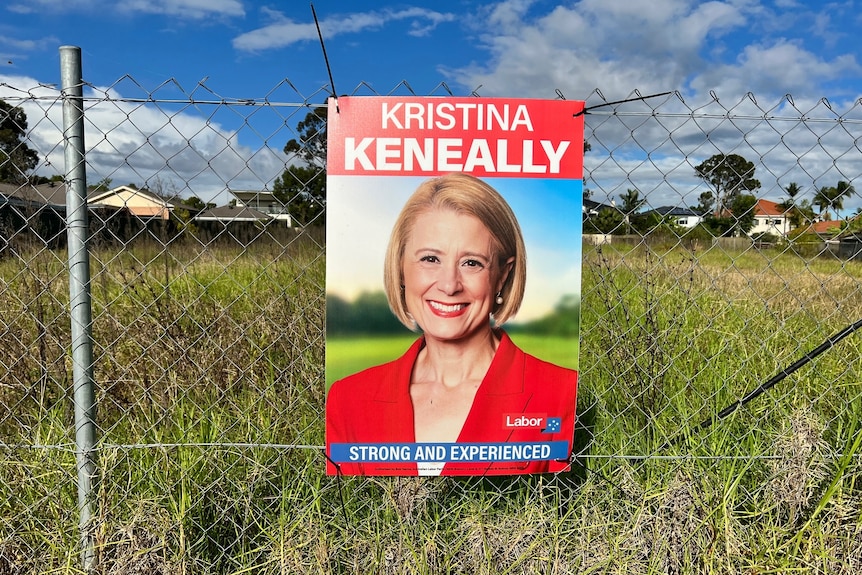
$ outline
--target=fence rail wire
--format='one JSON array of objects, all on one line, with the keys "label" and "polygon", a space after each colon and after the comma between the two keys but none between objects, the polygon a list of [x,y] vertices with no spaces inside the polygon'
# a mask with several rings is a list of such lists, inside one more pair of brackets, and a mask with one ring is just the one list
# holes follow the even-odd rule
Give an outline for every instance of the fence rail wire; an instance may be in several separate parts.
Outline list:
[{"label": "fence rail wire", "polygon": [[[98,467],[90,550],[99,573],[416,573],[569,573],[583,570],[680,573],[786,567],[803,561],[812,571],[852,573],[862,565],[859,476],[860,340],[852,336],[708,430],[697,427],[856,318],[862,306],[861,224],[850,212],[860,204],[854,189],[862,173],[862,102],[793,99],[761,105],[753,94],[731,101],[686,102],[679,93],[591,110],[586,119],[585,225],[576,460],[571,472],[549,477],[446,479],[327,478],[323,475],[324,241],[325,202],[317,202],[325,165],[298,124],[324,105],[327,86],[303,94],[287,79],[262,96],[223,98],[201,82],[188,93],[174,80],[148,91],[128,75],[107,89],[83,83],[89,214]],[[27,113],[21,139],[0,154],[0,406],[0,573],[75,572],[81,552],[77,517],[70,325],[60,91],[54,86],[0,86],[0,99]],[[702,193],[716,191],[696,168],[715,154],[737,154],[754,164],[758,198],[775,202],[729,215],[726,234],[691,222]],[[818,193],[844,181],[852,192],[817,205]],[[587,107],[609,103],[597,89],[586,97]],[[37,152],[38,165],[16,164],[28,149]],[[266,193],[266,204],[251,205],[246,191]],[[406,81],[387,94],[416,95]],[[353,93],[376,94],[365,82]],[[793,216],[793,231],[778,229]]]}]

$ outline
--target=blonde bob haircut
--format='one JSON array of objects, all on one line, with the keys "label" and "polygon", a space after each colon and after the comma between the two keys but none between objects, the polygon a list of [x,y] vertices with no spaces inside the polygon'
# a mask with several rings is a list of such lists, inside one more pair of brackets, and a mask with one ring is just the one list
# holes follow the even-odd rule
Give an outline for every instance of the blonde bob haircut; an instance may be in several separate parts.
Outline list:
[{"label": "blonde bob haircut", "polygon": [[501,288],[502,304],[494,304],[493,313],[495,325],[501,325],[516,314],[522,302],[526,280],[526,251],[521,229],[512,210],[503,197],[492,187],[476,177],[462,173],[451,173],[424,181],[405,203],[394,225],[387,248],[384,266],[384,286],[390,308],[399,321],[411,330],[416,330],[417,326],[407,309],[403,291],[403,256],[409,236],[419,215],[431,210],[445,209],[476,217],[489,231],[494,241],[495,264],[504,270],[507,260],[513,258],[512,267]]}]

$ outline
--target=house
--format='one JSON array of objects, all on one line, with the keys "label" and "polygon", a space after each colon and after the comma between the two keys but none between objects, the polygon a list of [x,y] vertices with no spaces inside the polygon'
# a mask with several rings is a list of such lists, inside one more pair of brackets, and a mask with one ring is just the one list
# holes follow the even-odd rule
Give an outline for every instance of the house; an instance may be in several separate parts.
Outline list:
[{"label": "house", "polygon": [[0,182],[0,203],[10,205],[14,204],[21,207],[42,208],[46,207],[65,214],[66,198],[66,187],[64,182],[52,182],[44,184],[15,184]]},{"label": "house", "polygon": [[258,223],[265,224],[273,220],[271,216],[258,210],[248,207],[236,205],[228,205],[204,210],[194,216],[193,221],[200,223],[219,223],[225,226],[238,223]]},{"label": "house", "polygon": [[[126,186],[121,186],[111,190],[90,191],[87,196],[88,215],[91,241],[96,245],[110,243],[126,244],[135,239],[149,236],[140,232],[145,229],[150,231],[149,237],[154,236],[166,239],[176,234],[176,222],[170,220],[173,204],[148,191]],[[41,184],[17,184],[0,183],[0,226],[7,230],[5,240],[0,243],[36,241],[48,247],[58,247],[64,244],[67,212],[67,187],[64,181]]]},{"label": "house", "polygon": [[641,216],[648,216],[654,213],[661,221],[668,221],[678,226],[686,229],[695,227],[699,224],[703,222],[703,216],[688,208],[684,208],[668,206],[663,206],[638,214]]},{"label": "house", "polygon": [[234,190],[229,191],[236,199],[236,205],[239,207],[246,207],[263,213],[274,219],[285,223],[288,227],[292,227],[292,222],[291,217],[288,211],[288,206],[283,203],[270,191]]},{"label": "house", "polygon": [[785,237],[793,228],[787,213],[778,203],[764,199],[758,199],[754,207],[754,214],[755,220],[754,225],[748,232],[748,236],[756,236],[766,234]]},{"label": "house", "polygon": [[845,220],[829,220],[813,222],[807,229],[806,232],[814,233],[821,237],[821,239],[828,240],[836,237],[846,225]]},{"label": "house", "polygon": [[[158,219],[167,220],[175,206],[149,191],[136,189],[128,186],[120,186],[110,190],[88,191],[87,196],[87,203],[90,208],[111,208],[115,210],[124,208],[132,215],[144,219]],[[31,184],[18,185],[5,183],[0,183],[0,194],[25,202],[34,207],[48,207],[65,214],[67,189],[65,182],[61,181],[35,185]]]},{"label": "house", "polygon": [[66,210],[65,185],[61,182],[40,185],[26,184],[22,185],[0,182],[0,255],[15,245],[35,244],[53,248],[61,246],[66,238],[63,232],[65,226]]},{"label": "house", "polygon": [[175,206],[153,193],[143,189],[138,189],[127,186],[120,186],[107,191],[89,192],[87,200],[89,206],[105,206],[117,208],[125,208],[133,215],[143,219],[154,219],[169,220],[171,212]]},{"label": "house", "polygon": [[249,207],[232,204],[213,208],[202,211],[192,218],[196,228],[195,236],[201,241],[208,244],[214,241],[227,241],[245,246],[249,245],[263,237],[270,237],[276,232],[276,228],[289,231],[287,226],[277,220],[270,215]]},{"label": "house", "polygon": [[584,197],[582,210],[584,219],[591,217],[596,216],[603,210],[612,210],[617,209],[610,205],[600,203]]},{"label": "house", "polygon": [[292,227],[292,220],[287,207],[270,191],[229,190],[230,194],[236,198],[235,202],[226,206],[222,206],[205,210],[194,216],[193,220],[198,223],[209,222],[219,222],[223,225],[242,223],[273,223],[273,219],[285,227]]}]

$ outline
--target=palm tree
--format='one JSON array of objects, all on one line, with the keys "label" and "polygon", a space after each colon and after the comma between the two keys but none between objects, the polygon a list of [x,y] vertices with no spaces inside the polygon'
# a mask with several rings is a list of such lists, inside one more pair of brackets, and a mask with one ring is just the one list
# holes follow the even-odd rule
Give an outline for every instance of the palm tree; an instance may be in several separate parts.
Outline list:
[{"label": "palm tree", "polygon": [[822,187],[816,189],[812,203],[812,205],[819,208],[819,216],[821,221],[828,221],[830,218],[829,210],[834,204],[835,187],[822,186]]},{"label": "palm tree", "polygon": [[843,198],[848,197],[856,193],[855,188],[848,182],[843,180],[838,182],[835,189],[837,202],[835,204],[836,210],[843,209]]},{"label": "palm tree", "polygon": [[801,187],[797,182],[792,182],[785,187],[788,197],[786,200],[778,204],[778,207],[783,210],[793,229],[799,227],[802,223],[803,219],[803,215],[796,203],[795,198],[801,191]]},{"label": "palm tree", "polygon": [[631,220],[630,216],[643,206],[646,201],[647,200],[639,198],[639,191],[636,189],[627,189],[626,194],[620,194],[620,196],[622,203],[620,211],[624,214],[624,220],[626,228],[626,234],[631,234]]},{"label": "palm tree", "polygon": [[792,182],[786,186],[785,190],[788,195],[788,199],[783,203],[789,210],[795,206],[795,197],[800,193],[802,189],[800,185],[796,182]]},{"label": "palm tree", "polygon": [[643,206],[646,201],[647,200],[639,198],[639,191],[636,189],[627,189],[626,194],[620,194],[620,198],[622,201],[621,210],[624,214],[629,215],[633,214]]},{"label": "palm tree", "polygon": [[836,212],[836,217],[843,208],[843,198],[850,195],[855,194],[855,189],[849,182],[843,181],[839,181],[836,186],[830,187],[825,186],[816,190],[812,205],[820,207],[821,219],[825,220],[829,220],[829,209],[834,208]]},{"label": "palm tree", "polygon": [[801,192],[801,187],[797,182],[792,182],[786,186],[785,190],[789,197],[789,202],[792,203],[795,201],[795,197]]}]

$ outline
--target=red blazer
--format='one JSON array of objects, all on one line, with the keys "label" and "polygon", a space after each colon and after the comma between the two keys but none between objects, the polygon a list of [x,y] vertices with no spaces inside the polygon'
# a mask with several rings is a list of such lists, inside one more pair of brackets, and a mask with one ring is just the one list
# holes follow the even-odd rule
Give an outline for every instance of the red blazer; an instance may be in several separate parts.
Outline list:
[{"label": "red blazer", "polygon": [[[457,442],[528,442],[567,441],[570,454],[574,431],[577,381],[578,372],[545,362],[525,353],[514,344],[505,332],[499,331],[500,343],[487,373],[481,384]],[[328,393],[326,403],[326,443],[328,455],[332,443],[415,443],[413,408],[409,391],[412,370],[416,359],[425,342],[421,337],[397,360],[370,368],[334,383]],[[568,468],[568,461],[499,462],[450,462],[445,464],[441,475],[496,475],[563,471]],[[342,463],[338,465],[342,474],[349,475],[418,475],[416,463]],[[505,414],[542,414],[563,419],[560,429],[557,433],[545,433],[535,428],[506,428],[503,421]],[[328,460],[327,474],[337,474],[336,467]]]}]

